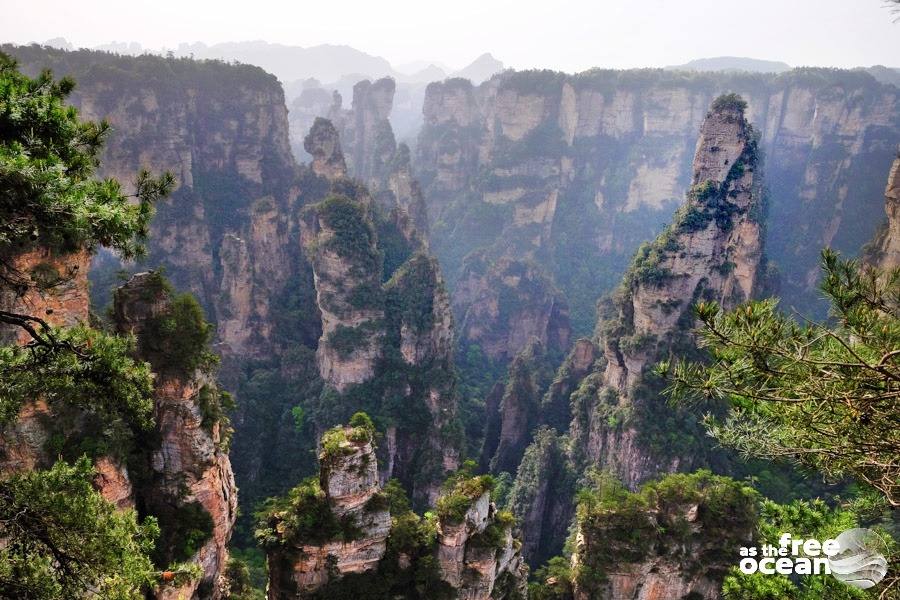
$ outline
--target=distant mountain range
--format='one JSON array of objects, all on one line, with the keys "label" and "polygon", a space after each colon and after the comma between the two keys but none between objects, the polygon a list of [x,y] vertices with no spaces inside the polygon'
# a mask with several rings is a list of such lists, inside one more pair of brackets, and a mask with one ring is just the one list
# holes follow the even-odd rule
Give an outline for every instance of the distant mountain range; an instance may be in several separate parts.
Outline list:
[{"label": "distant mountain range", "polygon": [[675,65],[664,67],[668,70],[697,71],[703,72],[714,71],[737,71],[771,73],[779,73],[790,70],[792,68],[788,63],[743,57],[726,57],[699,58],[680,65]]},{"label": "distant mountain range", "polygon": [[[792,66],[784,62],[764,60],[745,57],[713,57],[693,60],[687,63],[664,67],[668,70],[674,70],[704,72],[721,71],[730,72],[782,73],[791,70]],[[900,69],[887,67],[879,65],[868,67],[860,67],[859,69],[867,72],[880,82],[894,85],[900,88]]]},{"label": "distant mountain range", "polygon": [[[401,83],[427,83],[449,77],[463,77],[478,83],[503,70],[504,64],[487,52],[462,69],[454,70],[444,65],[420,61],[395,68],[387,59],[369,54],[349,46],[328,44],[305,47],[257,41],[229,42],[210,45],[201,42],[180,44],[176,49],[157,50],[146,48],[135,42],[113,42],[96,46],[92,49],[128,55],[147,53],[160,54],[170,51],[177,56],[191,56],[198,59],[216,59],[256,65],[275,75],[284,83],[313,79],[326,84],[347,80],[374,79],[389,76]],[[68,50],[75,49],[65,38],[54,38],[45,42],[45,45]]]}]

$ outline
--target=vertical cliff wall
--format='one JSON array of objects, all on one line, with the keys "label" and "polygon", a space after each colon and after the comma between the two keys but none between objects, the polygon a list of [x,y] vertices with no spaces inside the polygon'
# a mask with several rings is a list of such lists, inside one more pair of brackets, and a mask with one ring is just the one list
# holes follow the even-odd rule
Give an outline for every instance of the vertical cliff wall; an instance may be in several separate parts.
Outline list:
[{"label": "vertical cliff wall", "polygon": [[576,332],[586,334],[593,324],[595,299],[615,286],[637,246],[658,233],[691,184],[694,138],[711,101],[722,92],[739,92],[748,102],[748,117],[760,130],[760,149],[769,164],[767,183],[772,199],[767,239],[770,256],[781,274],[781,293],[786,302],[808,313],[816,304],[817,256],[826,245],[853,254],[874,234],[881,202],[880,176],[891,162],[900,132],[900,91],[862,72],[819,69],[800,69],[779,75],[706,73],[692,74],[654,70],[609,71],[595,70],[573,75],[544,71],[506,72],[477,87],[458,79],[429,84],[423,109],[425,122],[418,141],[415,168],[429,201],[433,247],[445,268],[454,296],[466,270],[464,258],[476,249],[493,257],[533,257],[569,303]]},{"label": "vertical cliff wall", "polygon": [[587,493],[578,510],[572,566],[575,600],[607,599],[624,600],[658,600],[680,598],[713,600],[721,597],[722,580],[733,565],[735,549],[751,543],[757,526],[756,495],[752,489],[732,480],[702,471],[694,474],[670,476],[633,494],[609,488],[609,483]]},{"label": "vertical cliff wall", "polygon": [[115,322],[118,333],[137,336],[140,357],[150,362],[156,375],[154,386],[154,431],[136,444],[137,455],[129,460],[135,505],[141,515],[154,515],[160,523],[162,534],[157,546],[156,561],[164,565],[185,561],[199,564],[202,576],[178,586],[160,584],[154,596],[162,600],[184,598],[216,598],[220,597],[219,582],[227,563],[227,548],[237,516],[237,491],[228,454],[228,444],[231,434],[230,424],[224,414],[223,400],[213,378],[213,359],[196,333],[200,323],[192,319],[189,298],[175,296],[157,273],[138,273],[115,293]]},{"label": "vertical cliff wall", "polygon": [[893,163],[890,170],[886,187],[884,192],[885,200],[885,211],[887,215],[887,223],[879,230],[867,251],[866,259],[870,263],[880,268],[885,269],[895,268],[900,265],[900,151]]},{"label": "vertical cliff wall", "polygon": [[[106,119],[113,127],[102,160],[102,175],[116,177],[127,184],[141,167],[157,172],[170,171],[177,179],[177,190],[160,206],[151,231],[149,265],[163,266],[175,286],[197,296],[218,328],[219,349],[225,356],[264,357],[287,341],[314,344],[318,334],[318,317],[313,306],[294,332],[275,327],[272,305],[281,303],[301,281],[311,281],[311,272],[299,249],[296,213],[307,197],[321,197],[322,190],[314,178],[298,174],[289,146],[287,116],[282,89],[274,76],[252,66],[146,56],[128,57],[89,51],[65,52],[44,47],[2,47],[17,58],[28,74],[50,67],[57,76],[72,75],[78,84],[70,99],[86,119]],[[108,298],[108,289],[97,289],[96,294]]]},{"label": "vertical cliff wall", "polygon": [[285,498],[272,503],[257,531],[266,550],[269,569],[268,599],[277,600],[300,597],[317,598],[350,597],[363,599],[437,597],[464,600],[512,599],[524,597],[527,570],[512,534],[510,516],[497,510],[490,498],[492,480],[461,473],[446,482],[432,515],[423,518],[410,511],[408,503],[396,486],[380,486],[371,423],[365,415],[356,414],[350,422],[356,426],[334,428],[323,435],[319,478],[305,481]]},{"label": "vertical cliff wall", "polygon": [[[578,354],[567,361],[546,399],[548,411],[561,404],[560,395],[567,391],[572,413],[567,454],[573,471],[579,473],[590,467],[610,471],[631,490],[642,482],[670,471],[695,469],[720,460],[705,441],[706,435],[692,414],[669,406],[662,394],[662,382],[649,372],[655,363],[671,354],[686,358],[698,352],[692,332],[692,306],[698,302],[715,301],[727,308],[751,297],[757,290],[763,268],[763,198],[761,192],[757,138],[745,115],[746,103],[735,94],[716,98],[701,127],[694,157],[690,192],[670,225],[653,242],[643,245],[637,252],[618,292],[606,302],[597,329],[599,357],[586,342],[582,344],[582,365],[591,363],[589,370],[576,384],[568,375]],[[531,459],[519,471],[515,505],[526,539],[530,530],[541,532],[539,540],[527,542],[534,557],[546,553],[549,539],[559,540],[559,530],[543,526],[549,514],[572,513],[556,499],[547,500],[541,491],[555,475],[534,476],[534,465],[545,461],[546,450],[525,452]],[[533,509],[544,504],[543,512]]]},{"label": "vertical cliff wall", "polygon": [[335,102],[330,109],[328,115],[340,133],[341,142],[347,156],[348,172],[367,184],[374,199],[389,212],[397,210],[405,216],[423,239],[427,238],[428,226],[424,199],[418,182],[412,174],[410,150],[406,144],[397,144],[389,117],[393,106],[396,88],[395,81],[389,77],[373,81],[363,80],[354,85],[351,109],[343,109],[341,95],[335,92]]},{"label": "vertical cliff wall", "polygon": [[613,314],[598,327],[605,363],[597,392],[578,399],[571,428],[576,453],[588,464],[601,465],[614,471],[629,488],[662,472],[700,466],[692,462],[701,458],[692,440],[682,440],[685,444],[673,444],[667,435],[690,435],[685,432],[668,432],[660,420],[673,418],[664,400],[659,398],[660,387],[646,374],[656,361],[672,352],[682,356],[692,353],[692,304],[713,300],[728,308],[750,298],[757,286],[762,260],[762,200],[757,176],[758,150],[754,134],[744,115],[745,102],[734,95],[717,98],[702,125],[693,163],[692,183],[686,204],[679,209],[674,221],[655,241],[640,248],[612,306]]}]

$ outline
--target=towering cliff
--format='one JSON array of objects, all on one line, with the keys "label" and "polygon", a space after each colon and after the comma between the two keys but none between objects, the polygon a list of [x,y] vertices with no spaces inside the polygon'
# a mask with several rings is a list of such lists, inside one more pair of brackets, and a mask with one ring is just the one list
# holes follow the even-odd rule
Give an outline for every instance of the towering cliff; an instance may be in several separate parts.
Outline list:
[{"label": "towering cliff", "polygon": [[702,471],[694,474],[669,476],[657,483],[644,486],[638,493],[627,493],[609,482],[601,481],[599,486],[584,494],[578,510],[572,566],[575,600],[606,598],[620,600],[658,600],[674,598],[716,599],[721,597],[722,580],[734,563],[734,549],[750,543],[754,536],[757,524],[756,494],[752,489],[725,477],[717,477]]},{"label": "towering cliff", "polygon": [[285,498],[270,503],[257,534],[266,549],[269,568],[268,599],[279,600],[298,597],[375,599],[388,598],[456,598],[462,600],[514,599],[523,597],[527,571],[512,535],[509,514],[497,511],[490,499],[492,481],[487,477],[472,477],[466,472],[458,473],[445,484],[433,517],[421,518],[411,511],[402,491],[393,483],[380,487],[371,420],[360,412],[351,419],[351,427],[337,427],[323,435],[319,479],[306,480]]},{"label": "towering cliff", "polygon": [[698,454],[694,440],[670,439],[686,432],[668,431],[660,420],[675,418],[659,395],[660,387],[647,372],[656,361],[672,352],[682,356],[694,352],[692,305],[698,302],[716,301],[727,309],[752,296],[759,280],[762,257],[761,198],[757,175],[757,147],[752,129],[744,117],[744,101],[734,95],[717,98],[701,127],[693,167],[692,185],[686,201],[671,224],[655,241],[640,248],[612,305],[610,318],[600,324],[598,333],[605,361],[596,393],[580,396],[575,406],[571,432],[579,459],[614,470],[629,488],[657,474],[697,466]]},{"label": "towering cliff", "polygon": [[334,179],[332,194],[324,201],[308,208],[304,213],[302,237],[313,267],[315,288],[323,326],[316,357],[325,388],[317,404],[318,422],[342,421],[361,408],[373,415],[386,436],[383,478],[398,477],[411,491],[416,502],[433,501],[445,473],[457,467],[461,441],[456,430],[456,400],[452,362],[452,323],[448,299],[437,262],[421,248],[409,243],[390,216],[372,201],[366,190],[345,179]]},{"label": "towering cliff", "polygon": [[493,260],[483,252],[466,257],[453,294],[453,307],[460,320],[460,339],[464,345],[478,345],[487,356],[496,361],[508,361],[525,348],[533,337],[550,350],[564,352],[570,344],[571,333],[567,303],[540,266],[532,261],[505,257]]},{"label": "towering cliff", "polygon": [[[79,82],[72,99],[87,117],[106,117],[114,128],[102,162],[107,176],[134,172],[143,167],[174,172],[179,185],[170,199],[161,204],[150,235],[148,260],[126,268],[163,267],[177,288],[194,291],[216,326],[216,350],[223,355],[222,383],[242,399],[234,418],[236,437],[232,454],[246,516],[263,497],[283,492],[316,467],[308,450],[323,432],[364,404],[387,433],[385,473],[402,479],[419,503],[434,497],[445,472],[455,468],[461,443],[455,422],[454,374],[451,365],[452,323],[438,263],[425,255],[424,224],[417,226],[414,208],[423,202],[409,171],[409,151],[389,140],[388,167],[373,194],[345,178],[348,170],[341,158],[370,157],[366,172],[378,173],[375,147],[364,142],[384,128],[391,99],[374,86],[360,103],[359,135],[345,154],[335,128],[326,121],[316,122],[305,142],[314,159],[311,168],[296,165],[290,153],[283,93],[275,78],[254,67],[148,56],[124,57],[89,51],[66,52],[37,47],[3,47],[18,57],[30,73],[48,67]],[[97,296],[104,296],[120,265],[107,255],[93,274]],[[362,212],[342,224],[362,229],[346,230],[328,220],[328,208]],[[325,242],[335,231],[345,244],[341,253]],[[354,246],[359,230],[371,235],[359,249]],[[350,348],[364,335],[368,350]],[[250,542],[245,520],[242,543]]]},{"label": "towering cliff", "polygon": [[898,155],[889,172],[887,185],[885,189],[885,211],[887,215],[887,224],[881,228],[868,249],[867,261],[883,269],[895,268],[900,266],[900,151]]},{"label": "towering cliff", "polygon": [[[227,452],[231,429],[224,412],[228,403],[212,380],[216,357],[207,350],[208,330],[198,304],[188,296],[175,296],[160,275],[142,272],[117,291],[114,321],[118,333],[138,336],[138,358],[149,361],[154,372],[153,427],[147,432],[119,422],[105,422],[87,408],[47,403],[40,397],[25,406],[14,423],[0,433],[0,474],[48,467],[61,458],[73,460],[86,453],[93,458],[96,471],[95,486],[106,499],[121,508],[136,508],[141,518],[153,515],[158,521],[161,533],[152,558],[160,570],[176,564],[186,572],[184,564],[196,565],[200,576],[179,577],[173,582],[161,581],[150,596],[160,600],[220,598],[219,583],[225,571],[228,544],[237,514],[236,488]],[[87,252],[51,256],[40,250],[21,256],[18,264],[23,268],[39,257],[40,273],[47,275],[51,267],[74,275],[63,283],[24,297],[19,306],[60,326],[88,322]]]},{"label": "towering cliff", "polygon": [[396,215],[395,219],[407,217],[420,236],[427,237],[428,226],[424,200],[418,183],[412,175],[410,150],[406,144],[397,144],[389,118],[393,107],[396,85],[392,78],[383,78],[375,81],[364,80],[354,84],[351,109],[343,109],[341,96],[335,91],[335,100],[328,114],[340,133],[341,142],[347,154],[348,169],[351,175],[366,183],[376,201],[389,212],[397,210],[404,216]]},{"label": "towering cliff", "polygon": [[[131,57],[88,51],[66,52],[38,46],[21,47],[5,46],[1,49],[15,56],[28,74],[50,67],[57,76],[70,75],[78,82],[70,99],[86,119],[107,119],[113,129],[102,158],[102,175],[117,177],[126,184],[141,167],[157,172],[169,171],[176,177],[177,187],[170,199],[161,204],[151,232],[148,265],[163,266],[175,286],[197,296],[216,325],[220,352],[227,357],[265,357],[283,345],[300,342],[312,346],[319,333],[318,317],[312,305],[290,331],[278,326],[271,307],[297,298],[304,282],[311,282],[311,272],[299,249],[296,215],[299,205],[324,193],[316,178],[298,172],[289,148],[287,116],[282,89],[275,77],[255,67],[150,56]],[[109,290],[97,289],[97,296],[107,300]]]},{"label": "towering cliff", "polygon": [[[459,79],[430,84],[425,98],[424,119],[414,166],[429,203],[433,244],[455,296],[466,269],[464,258],[477,249],[491,257],[533,257],[569,303],[575,332],[586,335],[594,322],[595,299],[613,288],[627,267],[628,260],[642,241],[655,237],[692,183],[691,157],[696,135],[711,100],[723,92],[739,92],[748,102],[748,116],[760,129],[760,149],[770,163],[767,180],[772,202],[767,238],[769,253],[780,272],[784,301],[807,313],[816,302],[817,252],[826,245],[854,254],[872,235],[878,223],[876,209],[881,203],[881,185],[875,183],[890,163],[900,132],[900,91],[862,72],[802,68],[779,75],[669,72],[660,70],[592,71],[571,75],[545,71],[505,72],[478,86]],[[461,317],[468,305],[456,308]]]},{"label": "towering cliff", "polygon": [[[375,570],[385,554],[391,526],[391,516],[381,496],[371,428],[359,426],[329,430],[323,438],[319,481],[309,480],[293,491],[289,503],[270,512],[267,523],[273,534],[267,541],[269,574],[268,599],[275,600],[300,597],[326,585],[330,580],[352,573],[358,574]],[[317,516],[319,522],[313,527],[303,521],[304,516],[308,521]]]},{"label": "towering cliff", "polygon": [[162,534],[157,546],[155,559],[161,566],[186,561],[200,565],[201,577],[178,585],[160,584],[154,595],[161,600],[184,598],[219,598],[219,582],[227,563],[227,547],[237,515],[237,492],[228,453],[231,428],[225,413],[228,400],[216,386],[212,370],[216,358],[205,349],[209,331],[195,302],[189,296],[176,296],[157,273],[139,273],[116,291],[114,311],[118,333],[137,336],[139,356],[150,363],[156,375],[154,386],[155,431],[136,442],[135,455],[129,461],[128,477],[138,512],[158,518]]},{"label": "towering cliff", "polygon": [[[572,470],[578,474],[590,466],[610,471],[632,490],[645,480],[676,470],[690,470],[718,462],[693,414],[670,407],[662,395],[662,382],[649,372],[657,361],[669,355],[691,356],[698,351],[691,331],[694,321],[691,307],[698,302],[716,301],[727,308],[751,297],[758,287],[762,271],[762,202],[756,136],[745,116],[746,103],[737,95],[725,95],[716,99],[702,124],[694,158],[691,187],[684,204],[677,212],[673,222],[652,242],[640,247],[616,295],[605,303],[596,334],[601,356],[592,361],[595,355],[590,346],[583,343],[581,365],[593,364],[577,384],[563,371],[548,397],[548,407],[561,404],[560,393],[568,390],[572,413],[567,451]],[[527,540],[529,530],[540,531],[548,511],[554,515],[568,510],[527,491],[548,486],[541,478],[516,483],[522,490],[516,509]],[[559,531],[545,528],[541,539],[528,542],[541,555],[548,549],[547,539],[559,539]],[[533,509],[533,503],[546,504],[543,514]],[[576,365],[567,361],[565,372]],[[520,469],[519,478],[531,477]]]}]

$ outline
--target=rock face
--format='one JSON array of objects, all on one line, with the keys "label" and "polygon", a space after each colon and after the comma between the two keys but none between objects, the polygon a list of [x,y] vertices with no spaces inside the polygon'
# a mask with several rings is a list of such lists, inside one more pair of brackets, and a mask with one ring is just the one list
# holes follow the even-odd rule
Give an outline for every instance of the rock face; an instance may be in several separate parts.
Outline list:
[{"label": "rock face", "polygon": [[530,340],[536,339],[547,349],[563,352],[569,347],[571,335],[567,303],[540,267],[531,261],[503,258],[493,261],[482,253],[467,258],[453,293],[453,307],[460,320],[460,337],[463,344],[478,344],[487,356],[496,361],[508,361],[525,349]]},{"label": "rock face", "polygon": [[478,86],[456,78],[428,85],[414,167],[428,201],[432,225],[431,240],[455,295],[464,257],[479,249],[493,256],[533,256],[569,302],[576,331],[586,334],[594,322],[594,300],[614,288],[640,243],[655,236],[692,183],[691,159],[697,133],[713,98],[724,92],[738,92],[748,101],[748,118],[759,126],[761,149],[769,164],[770,224],[766,231],[768,251],[782,274],[781,297],[801,310],[816,304],[817,254],[825,245],[854,254],[877,228],[882,192],[875,176],[888,166],[900,132],[900,92],[861,72],[801,68],[781,75],[667,72],[662,70],[608,71],[597,69],[573,76],[547,71],[505,72]]},{"label": "rock face", "polygon": [[716,301],[727,309],[751,297],[756,288],[762,257],[759,184],[756,180],[757,148],[744,114],[743,102],[736,96],[724,96],[718,99],[702,125],[694,161],[694,176],[686,204],[679,211],[673,224],[654,241],[639,250],[622,290],[614,302],[612,317],[599,327],[605,365],[600,374],[600,389],[579,401],[571,427],[577,454],[582,454],[586,462],[613,470],[630,489],[652,476],[690,466],[693,456],[670,451],[649,451],[647,442],[637,439],[650,424],[641,415],[658,420],[658,390],[648,386],[646,372],[661,357],[676,348],[682,355],[690,349],[691,306],[700,301]]},{"label": "rock face", "polygon": [[[173,300],[170,292],[160,285],[158,275],[151,273],[139,273],[117,291],[115,299],[115,320],[118,333],[136,335],[143,358],[150,362],[156,372],[154,417],[156,421],[155,444],[143,439],[141,450],[145,451],[149,473],[143,473],[134,490],[139,511],[157,516],[163,529],[164,542],[177,545],[177,535],[166,530],[187,528],[188,513],[200,512],[208,515],[210,525],[205,541],[188,560],[198,564],[202,570],[201,578],[178,587],[160,586],[155,593],[158,599],[197,598],[219,598],[218,582],[227,564],[227,548],[237,514],[237,491],[228,455],[226,422],[211,416],[212,406],[219,402],[218,391],[210,374],[201,368],[193,372],[168,363],[151,348],[152,323],[172,312]],[[164,553],[173,555],[178,551],[170,546]],[[101,477],[114,481],[115,477],[107,477],[101,469]]]},{"label": "rock face", "polygon": [[[267,534],[265,540],[269,570],[268,599],[275,600],[303,597],[317,591],[324,598],[348,575],[352,574],[359,589],[368,589],[366,582],[395,598],[415,595],[412,586],[420,586],[422,581],[403,573],[411,568],[411,562],[425,560],[434,565],[428,569],[454,597],[463,600],[514,599],[525,592],[527,571],[509,526],[501,522],[488,490],[478,487],[477,479],[465,480],[474,495],[459,497],[468,506],[458,507],[462,515],[442,517],[428,540],[411,556],[398,550],[411,541],[403,523],[421,523],[420,518],[409,512],[392,515],[388,511],[389,502],[380,488],[376,456],[372,443],[372,431],[361,427],[338,427],[323,435],[318,488],[323,500],[318,500],[308,492],[304,501],[296,502],[299,491],[292,492],[292,503],[268,515],[265,524]],[[351,530],[340,532],[341,539],[309,540],[323,535],[317,526],[300,533],[292,529],[298,517],[302,524],[312,519],[351,526]],[[324,502],[307,515],[293,515],[294,511],[308,510],[317,501]],[[445,493],[460,494],[460,483]]]},{"label": "rock face", "polygon": [[332,198],[308,211],[302,234],[305,246],[309,249],[317,298],[322,320],[322,332],[317,351],[317,360],[320,374],[325,382],[341,393],[350,385],[362,383],[374,377],[376,364],[381,357],[384,325],[383,293],[381,289],[381,264],[373,221],[371,202],[366,195],[359,203],[346,198]]},{"label": "rock face", "polygon": [[517,532],[522,541],[522,555],[531,565],[541,565],[562,548],[574,515],[574,504],[568,501],[576,492],[576,477],[569,460],[566,439],[553,430],[544,428],[535,433],[534,440],[527,448],[522,458],[513,487],[510,492],[508,506],[517,519]]},{"label": "rock face", "polygon": [[317,117],[304,140],[304,148],[313,157],[312,169],[318,175],[331,179],[345,177],[347,172],[338,134],[332,123],[326,119]]},{"label": "rock face", "polygon": [[335,540],[316,545],[312,544],[293,545],[268,555],[269,574],[268,599],[273,600],[293,598],[321,587],[331,579],[351,573],[359,574],[375,570],[386,551],[386,543],[391,526],[391,516],[386,508],[372,508],[370,502],[380,491],[377,463],[371,440],[355,442],[348,439],[354,436],[354,428],[344,428],[341,446],[330,456],[323,451],[321,455],[320,485],[325,494],[328,508],[338,519],[352,521],[358,532],[351,541]]},{"label": "rock face", "polygon": [[283,92],[276,78],[255,67],[146,56],[134,57],[89,51],[66,52],[38,46],[2,48],[20,61],[23,71],[31,74],[50,67],[56,76],[72,75],[79,84],[70,99],[86,120],[106,119],[112,127],[102,159],[101,176],[116,177],[127,186],[141,167],[155,172],[170,171],[176,178],[177,188],[169,200],[159,204],[149,240],[149,265],[163,266],[176,288],[194,293],[218,327],[218,351],[225,357],[267,357],[283,345],[285,335],[313,346],[319,334],[315,307],[307,308],[308,320],[298,331],[288,333],[275,327],[272,306],[282,304],[297,281],[310,281],[311,274],[298,245],[298,208],[310,198],[321,198],[322,185],[309,173],[298,175],[288,142],[288,124]]},{"label": "rock face", "polygon": [[346,149],[349,169],[354,176],[364,181],[381,178],[386,172],[396,150],[396,142],[388,118],[391,112],[396,85],[392,78],[383,78],[374,82],[363,80],[354,85],[351,110],[342,110],[340,94],[335,96],[335,102],[328,117],[334,122],[341,135],[341,139]]},{"label": "rock face", "polygon": [[891,167],[885,192],[885,210],[887,214],[887,223],[878,234],[872,244],[869,253],[868,261],[883,269],[895,268],[900,266],[900,152]]},{"label": "rock face", "polygon": [[531,439],[531,433],[538,421],[541,404],[541,390],[546,387],[542,381],[540,365],[544,352],[540,342],[534,338],[531,343],[518,354],[510,366],[508,377],[498,409],[500,422],[499,433],[496,440],[489,438],[485,440],[485,451],[493,450],[491,457],[485,457],[492,472],[515,472],[524,451]]},{"label": "rock face", "polygon": [[[322,317],[322,333],[317,352],[318,370],[326,386],[346,398],[340,403],[362,409],[362,402],[381,402],[392,424],[388,426],[383,478],[396,477],[407,485],[417,503],[433,501],[444,473],[457,469],[461,442],[452,434],[456,408],[452,361],[453,328],[448,298],[438,264],[415,240],[409,242],[396,222],[373,203],[365,189],[344,180],[334,182],[334,194],[305,212],[302,236],[313,267],[316,294]],[[405,406],[396,405],[399,398]]]},{"label": "rock face", "polygon": [[437,540],[436,560],[442,577],[456,592],[456,598],[463,600],[487,600],[495,598],[506,598],[525,597],[528,570],[520,554],[518,541],[514,539],[510,528],[503,529],[501,543],[497,547],[483,543],[479,536],[484,536],[489,527],[496,526],[496,509],[490,498],[489,492],[485,492],[472,502],[461,521],[457,523],[444,519],[440,523]]},{"label": "rock face", "polygon": [[[664,600],[678,598],[716,599],[721,597],[722,578],[734,564],[733,549],[751,543],[757,524],[754,493],[734,481],[701,473],[662,481],[658,489],[630,509],[618,507],[581,513],[576,525],[575,548],[572,558],[573,571],[583,573],[574,580],[574,600],[612,599],[617,600]],[[729,507],[724,511],[718,501]]]},{"label": "rock face", "polygon": [[[4,284],[0,292],[0,309],[10,312],[32,315],[42,319],[52,326],[70,326],[80,323],[87,323],[89,315],[89,287],[87,278],[91,255],[85,251],[59,255],[42,248],[37,248],[7,259],[10,265],[9,273],[13,279],[22,278],[25,290],[24,294],[11,285]],[[0,342],[5,343],[16,341],[20,343],[28,341],[29,335],[18,327],[0,325]]]},{"label": "rock face", "polygon": [[376,202],[388,212],[396,211],[395,220],[406,218],[423,240],[427,238],[428,226],[425,204],[419,185],[412,175],[410,150],[406,144],[397,144],[391,124],[388,118],[392,110],[396,88],[394,80],[390,78],[384,78],[371,82],[367,80],[358,82],[353,88],[352,109],[343,109],[340,94],[335,93],[335,102],[329,112],[329,117],[334,122],[347,153],[348,168],[351,175],[365,182]]},{"label": "rock face", "polygon": [[[87,277],[90,255],[86,252],[57,255],[40,248],[36,248],[4,260],[12,267],[2,273],[14,281],[21,279],[24,285],[21,290],[4,283],[0,288],[0,310],[39,317],[52,326],[71,326],[89,321],[89,288]],[[46,421],[53,418],[52,412],[42,399],[37,398],[22,407],[16,419],[0,431],[0,473],[18,472],[50,467],[56,458],[45,448],[50,434]],[[31,338],[22,328],[0,324],[0,344],[27,343]],[[120,478],[110,472],[114,468],[110,463],[108,472],[112,480]],[[128,497],[128,490],[122,492],[122,497]]]},{"label": "rock face", "polygon": [[[568,358],[546,398],[548,414],[559,414],[566,403],[571,405],[570,445],[566,449],[572,472],[582,473],[589,467],[610,471],[630,489],[653,477],[680,470],[692,470],[706,465],[714,451],[702,443],[706,435],[693,417],[670,407],[662,395],[662,382],[647,371],[671,352],[685,358],[696,352],[691,307],[699,301],[716,301],[727,309],[751,297],[757,290],[763,258],[760,216],[764,212],[760,192],[756,138],[744,114],[745,104],[738,96],[728,95],[717,98],[701,127],[695,155],[691,189],[673,221],[657,239],[639,249],[618,293],[602,305],[602,315],[597,328],[597,348],[586,341]],[[528,527],[522,531],[528,547],[553,552],[549,539],[560,540],[560,529],[536,526],[554,515],[572,513],[566,496],[547,499],[541,493],[518,499],[514,512]],[[538,471],[537,482],[523,481],[518,487],[542,489],[550,485]],[[528,450],[535,454],[531,462],[539,462],[539,450]],[[538,540],[529,539],[531,531],[540,532]],[[572,372],[584,373],[580,378],[572,378]],[[543,503],[543,511],[534,510]]]}]

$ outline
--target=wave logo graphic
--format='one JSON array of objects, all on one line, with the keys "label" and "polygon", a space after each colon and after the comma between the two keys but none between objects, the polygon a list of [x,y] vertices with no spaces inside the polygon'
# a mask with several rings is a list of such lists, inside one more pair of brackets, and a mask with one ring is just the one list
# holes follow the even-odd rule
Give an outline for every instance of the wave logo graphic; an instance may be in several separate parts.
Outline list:
[{"label": "wave logo graphic", "polygon": [[836,539],[838,546],[838,551],[827,559],[832,575],[846,584],[861,589],[871,588],[883,579],[887,572],[887,561],[883,553],[884,543],[876,533],[868,529],[860,528],[854,528],[842,532]]}]

